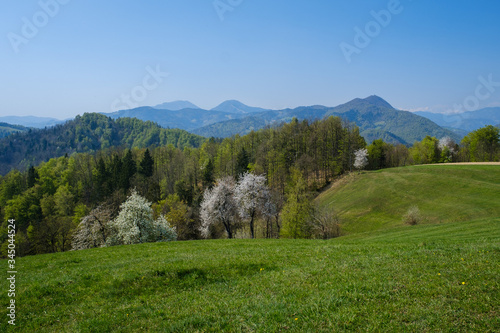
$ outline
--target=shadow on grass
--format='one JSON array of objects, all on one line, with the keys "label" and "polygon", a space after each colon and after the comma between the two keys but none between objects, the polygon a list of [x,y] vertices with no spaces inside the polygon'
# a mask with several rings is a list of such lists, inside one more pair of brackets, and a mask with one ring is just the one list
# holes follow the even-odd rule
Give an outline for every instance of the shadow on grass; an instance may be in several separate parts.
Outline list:
[{"label": "shadow on grass", "polygon": [[137,272],[132,273],[121,278],[115,278],[104,293],[109,297],[113,297],[117,298],[143,295],[155,290],[160,287],[166,291],[171,290],[187,290],[200,288],[208,285],[220,283],[226,283],[243,278],[248,278],[258,274],[276,270],[276,267],[265,264],[253,263],[247,264],[213,266],[178,269],[165,268],[152,270],[144,274]]}]

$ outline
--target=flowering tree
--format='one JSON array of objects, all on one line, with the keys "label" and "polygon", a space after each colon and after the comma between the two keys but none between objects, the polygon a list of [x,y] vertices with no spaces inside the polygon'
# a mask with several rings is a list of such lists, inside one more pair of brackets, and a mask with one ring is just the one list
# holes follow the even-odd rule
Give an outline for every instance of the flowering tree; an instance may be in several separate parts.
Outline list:
[{"label": "flowering tree", "polygon": [[449,137],[444,137],[439,140],[438,144],[438,148],[439,148],[441,152],[441,155],[440,162],[448,163],[446,162],[452,162],[453,158],[453,157],[456,153],[456,148],[457,146],[455,142]]},{"label": "flowering tree", "polygon": [[127,200],[120,206],[120,212],[115,220],[112,221],[111,226],[113,230],[113,236],[108,238],[107,245],[131,244],[151,242],[175,240],[177,237],[175,229],[171,228],[166,219],[161,215],[157,220],[153,220],[153,211],[151,207],[151,203],[141,196],[134,190]]},{"label": "flowering tree", "polygon": [[91,211],[89,214],[82,218],[73,237],[72,246],[74,250],[86,249],[105,246],[108,234],[109,234],[109,223],[112,219],[112,212],[110,208],[101,205]]},{"label": "flowering tree", "polygon": [[368,164],[368,150],[364,148],[365,149],[360,149],[356,151],[355,152],[355,158],[354,167],[359,170],[361,170],[365,168]]},{"label": "flowering tree", "polygon": [[236,216],[238,211],[236,201],[233,195],[235,188],[235,180],[231,177],[227,177],[218,180],[215,186],[211,189],[207,189],[204,193],[201,205],[200,217],[202,222],[200,230],[204,236],[208,236],[210,225],[218,223],[222,223],[226,231],[228,238],[233,238]]},{"label": "flowering tree", "polygon": [[244,219],[250,219],[250,225],[251,237],[254,238],[254,219],[259,215],[269,216],[273,214],[274,210],[272,206],[270,192],[268,187],[266,184],[266,178],[262,175],[254,175],[248,172],[243,175],[235,188],[234,194],[238,207],[239,216]]}]

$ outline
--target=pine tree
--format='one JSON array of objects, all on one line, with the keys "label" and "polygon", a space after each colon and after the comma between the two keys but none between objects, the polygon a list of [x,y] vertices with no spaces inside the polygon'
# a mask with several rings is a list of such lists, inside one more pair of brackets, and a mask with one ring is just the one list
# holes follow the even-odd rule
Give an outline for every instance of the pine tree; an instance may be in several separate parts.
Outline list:
[{"label": "pine tree", "polygon": [[30,188],[34,186],[39,177],[37,170],[33,167],[35,166],[31,166],[28,171],[28,175],[27,182],[28,188]]},{"label": "pine tree", "polygon": [[250,162],[250,158],[244,147],[238,152],[236,159],[236,177],[238,178],[242,175],[249,170],[248,166]]},{"label": "pine tree", "polygon": [[127,190],[130,188],[130,179],[135,175],[137,171],[137,167],[135,162],[133,159],[131,150],[128,150],[122,161],[122,166],[120,184],[122,189]]},{"label": "pine tree", "polygon": [[150,177],[153,175],[154,167],[154,161],[150,153],[149,149],[146,149],[144,156],[140,163],[139,168],[139,173],[144,176],[146,177]]}]

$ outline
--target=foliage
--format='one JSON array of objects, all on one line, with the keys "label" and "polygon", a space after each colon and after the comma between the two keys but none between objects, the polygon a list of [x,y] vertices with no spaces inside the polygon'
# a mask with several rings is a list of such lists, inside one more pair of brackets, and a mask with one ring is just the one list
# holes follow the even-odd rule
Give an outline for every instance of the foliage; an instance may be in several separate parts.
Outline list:
[{"label": "foliage", "polygon": [[30,129],[26,127],[19,125],[13,125],[8,123],[2,122],[0,122],[0,138],[6,137],[14,133],[25,132],[29,131]]},{"label": "foliage", "polygon": [[125,146],[129,148],[156,146],[172,144],[180,148],[188,146],[198,147],[206,139],[177,129],[164,129],[150,121],[144,122],[137,119],[123,118],[114,120],[101,114],[93,113],[87,113],[82,116],[78,116],[73,120],[43,130],[34,129],[27,132],[18,132],[0,140],[0,174],[5,174],[13,168],[26,169],[31,165],[36,165],[49,159],[72,154],[72,153],[95,152],[99,150]]},{"label": "foliage", "polygon": [[[18,224],[18,236],[23,240],[23,249],[19,255],[69,250],[72,236],[81,220],[92,210],[104,204],[111,207],[115,217],[126,198],[128,189],[135,188],[139,195],[154,203],[165,202],[165,212],[168,221],[178,227],[179,239],[200,239],[200,206],[205,191],[213,186],[215,180],[229,176],[236,178],[245,165],[255,174],[265,174],[275,207],[271,215],[258,214],[254,221],[254,237],[278,238],[284,221],[289,222],[291,217],[290,208],[298,212],[299,204],[291,204],[290,187],[293,170],[300,171],[303,181],[303,197],[309,200],[312,195],[352,169],[355,159],[355,151],[364,148],[366,144],[354,124],[343,122],[340,118],[330,117],[322,121],[301,121],[294,119],[289,123],[222,140],[208,139],[198,148],[185,147],[181,149],[172,144],[147,148],[108,148],[90,153],[78,153],[51,159],[38,165],[26,162],[32,167],[22,172],[14,170],[0,178],[0,229],[4,228],[9,218],[15,218]],[[368,151],[378,152],[369,156],[369,169],[403,166],[415,163],[414,154],[420,161],[431,152],[433,162],[469,161],[471,152],[481,146],[468,144],[453,147],[453,143],[429,137],[409,149],[402,145],[394,145],[376,140],[368,147]],[[99,115],[83,115],[79,121],[91,123],[82,127],[82,133],[91,132],[98,136],[102,126],[110,120]],[[222,223],[215,223],[209,229],[209,237],[216,238],[223,236],[225,229]],[[136,120],[119,119],[116,124],[125,124],[132,129],[134,137],[140,138],[144,133],[135,131]],[[176,194],[182,203],[166,203],[166,199]],[[387,217],[389,221],[402,216],[404,212],[398,211]],[[342,219],[344,227],[351,225],[350,219]],[[5,243],[6,237],[0,231],[0,243]],[[289,203],[283,219],[282,213],[285,203]],[[310,230],[300,237],[312,237]],[[476,160],[489,155],[476,155]],[[245,222],[250,222],[252,218],[245,218]],[[167,216],[172,208],[172,216]]]},{"label": "foliage", "polygon": [[286,190],[287,199],[282,212],[282,226],[280,232],[280,236],[284,238],[307,238],[311,235],[310,224],[310,220],[312,217],[313,208],[310,201],[305,181],[299,170],[293,168],[291,177]]},{"label": "foliage", "polygon": [[466,159],[474,162],[493,161],[498,161],[500,158],[500,129],[490,125],[476,130],[468,134],[462,141],[462,145],[464,148],[464,154]]},{"label": "foliage", "polygon": [[430,164],[439,162],[440,157],[439,146],[439,141],[435,137],[427,136],[420,142],[416,142],[410,150],[410,156],[412,157],[414,164]]},{"label": "foliage", "polygon": [[139,172],[142,175],[146,177],[150,177],[153,175],[154,169],[154,161],[150,153],[149,149],[146,149],[144,156],[140,163]]},{"label": "foliage", "polygon": [[164,216],[176,230],[178,236],[178,240],[200,239],[199,230],[199,223],[193,219],[193,211],[185,202],[181,200],[178,194],[171,194],[165,199],[153,205],[154,216]]}]

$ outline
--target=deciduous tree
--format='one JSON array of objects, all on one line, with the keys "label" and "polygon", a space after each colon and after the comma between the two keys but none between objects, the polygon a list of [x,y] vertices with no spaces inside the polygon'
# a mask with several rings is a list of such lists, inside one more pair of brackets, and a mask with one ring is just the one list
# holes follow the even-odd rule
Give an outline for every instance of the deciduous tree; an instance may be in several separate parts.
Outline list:
[{"label": "deciduous tree", "polygon": [[266,184],[266,178],[262,175],[254,175],[248,172],[243,174],[235,188],[234,195],[238,205],[239,216],[243,219],[249,219],[249,223],[251,235],[251,238],[255,238],[254,227],[254,220],[259,216],[270,216],[273,212],[271,207],[269,207],[271,198],[269,189]]},{"label": "deciduous tree", "polygon": [[220,223],[224,226],[228,238],[233,238],[235,230],[238,227],[236,218],[238,210],[236,201],[233,195],[235,187],[235,182],[233,177],[226,177],[225,178],[219,179],[213,188],[205,190],[201,207],[200,215],[202,224],[201,225],[201,231],[203,235],[207,236],[211,225]]}]

